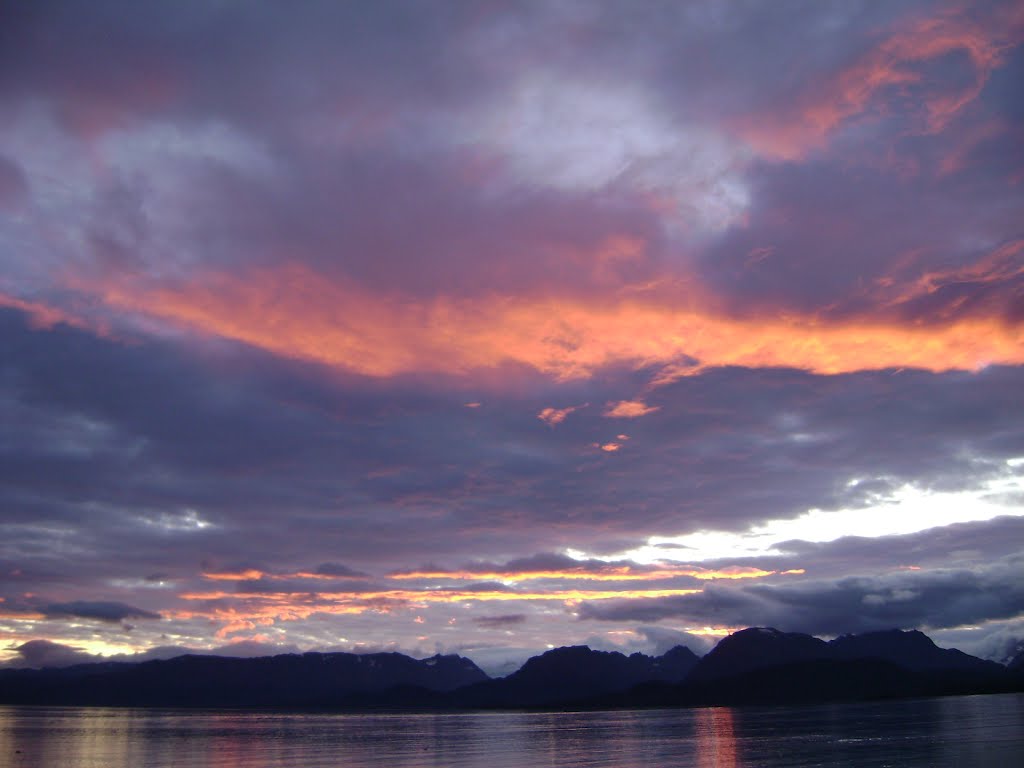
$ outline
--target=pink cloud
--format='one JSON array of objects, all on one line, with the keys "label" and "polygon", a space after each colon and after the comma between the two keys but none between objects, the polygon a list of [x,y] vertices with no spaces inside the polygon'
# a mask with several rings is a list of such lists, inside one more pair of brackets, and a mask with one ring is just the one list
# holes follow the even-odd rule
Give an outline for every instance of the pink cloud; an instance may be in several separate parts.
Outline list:
[{"label": "pink cloud", "polygon": [[625,400],[614,403],[609,403],[607,408],[603,415],[610,418],[637,418],[655,412],[661,408],[658,406],[649,406],[641,400]]},{"label": "pink cloud", "polygon": [[564,421],[566,417],[580,408],[586,406],[576,406],[559,409],[548,407],[543,409],[536,417],[541,420],[550,427],[554,427]]}]

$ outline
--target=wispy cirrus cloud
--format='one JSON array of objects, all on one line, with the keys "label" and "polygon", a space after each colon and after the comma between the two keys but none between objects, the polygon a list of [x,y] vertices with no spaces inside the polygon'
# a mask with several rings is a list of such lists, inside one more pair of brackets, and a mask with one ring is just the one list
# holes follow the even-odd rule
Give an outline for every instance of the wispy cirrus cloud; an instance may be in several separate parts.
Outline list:
[{"label": "wispy cirrus cloud", "polygon": [[[903,23],[897,30],[824,79],[809,84],[791,103],[744,120],[741,130],[759,151],[780,159],[793,160],[819,148],[845,124],[857,118],[881,119],[897,110],[894,103],[912,93],[916,98],[909,118],[918,122],[913,129],[923,133],[937,133],[979,96],[987,80],[1014,47],[1024,26],[1024,14],[1006,6],[988,18],[978,18],[967,5],[935,9]],[[958,55],[966,58],[964,77],[940,78],[932,72]]]}]

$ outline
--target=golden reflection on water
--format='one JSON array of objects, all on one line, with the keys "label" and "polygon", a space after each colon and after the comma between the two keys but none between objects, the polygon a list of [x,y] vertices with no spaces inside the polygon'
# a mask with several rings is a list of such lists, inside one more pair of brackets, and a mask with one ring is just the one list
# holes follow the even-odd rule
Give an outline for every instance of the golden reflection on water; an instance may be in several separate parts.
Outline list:
[{"label": "golden reflection on water", "polygon": [[695,730],[698,768],[738,768],[737,747],[732,709],[727,708],[695,709]]}]

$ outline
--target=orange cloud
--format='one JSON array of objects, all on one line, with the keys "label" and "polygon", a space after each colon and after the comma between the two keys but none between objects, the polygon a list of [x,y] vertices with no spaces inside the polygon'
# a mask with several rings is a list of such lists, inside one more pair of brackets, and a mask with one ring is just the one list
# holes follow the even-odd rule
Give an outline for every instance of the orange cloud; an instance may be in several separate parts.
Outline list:
[{"label": "orange cloud", "polygon": [[199,618],[219,622],[223,624],[216,634],[220,639],[235,632],[253,629],[257,626],[271,626],[277,621],[300,621],[317,614],[330,615],[357,615],[373,610],[383,612],[382,608],[365,605],[303,604],[276,599],[268,604],[248,603],[244,607],[226,606],[218,606],[202,610],[182,610],[164,613],[166,617],[172,619],[187,620]]},{"label": "orange cloud", "polygon": [[[559,602],[570,605],[585,601],[620,599],[643,599],[685,596],[703,592],[700,588],[555,589],[501,590],[497,589],[479,590],[452,588],[429,588],[409,589],[398,588],[371,591],[292,592],[231,592],[220,590],[181,593],[179,599],[204,604],[201,608],[163,612],[166,618],[183,620],[204,618],[223,624],[216,633],[218,638],[282,622],[304,620],[316,615],[357,615],[371,612],[380,613],[419,608],[432,604],[458,604],[480,602]],[[775,573],[751,567],[735,566],[717,570],[688,566],[655,567],[646,570],[630,566],[609,566],[596,570],[575,569],[522,571],[513,573],[490,571],[411,571],[388,574],[394,580],[434,579],[473,580],[487,579],[518,582],[541,579],[608,581],[648,581],[688,576],[702,580],[760,578]],[[421,617],[417,614],[414,619],[418,624]],[[706,628],[708,633],[719,631]]]},{"label": "orange cloud", "polygon": [[202,574],[204,579],[218,581],[232,581],[255,580],[261,579],[264,575],[264,572],[254,569],[247,569],[247,570],[232,572],[205,572]]},{"label": "orange cloud", "polygon": [[298,621],[317,615],[357,615],[369,612],[388,613],[397,608],[414,608],[433,603],[449,603],[525,601],[561,602],[571,604],[583,601],[622,598],[650,598],[689,595],[699,593],[700,589],[596,590],[562,590],[521,592],[492,590],[482,591],[448,589],[414,590],[395,589],[372,592],[333,592],[313,593],[279,592],[258,593],[248,592],[236,593],[220,591],[185,593],[178,595],[182,600],[208,603],[204,608],[163,612],[166,618],[186,620],[200,618],[221,622],[223,626],[215,633],[220,639],[239,631],[253,630],[258,626],[270,626],[276,621]]},{"label": "orange cloud", "polygon": [[961,10],[948,11],[909,23],[830,78],[805,92],[792,109],[752,116],[740,126],[740,131],[759,152],[783,159],[795,159],[824,144],[832,133],[848,120],[868,111],[885,89],[899,86],[906,87],[921,84],[923,78],[917,67],[923,62],[931,61],[954,52],[963,52],[969,59],[973,75],[972,81],[956,89],[924,89],[920,106],[924,113],[924,130],[930,133],[941,131],[963,108],[978,96],[992,72],[1002,61],[1024,23],[1024,12],[1018,8],[1005,14],[988,28]]},{"label": "orange cloud", "polygon": [[18,621],[38,621],[45,620],[47,617],[43,614],[37,612],[27,611],[0,611],[0,619]]},{"label": "orange cloud", "polygon": [[660,406],[649,406],[641,400],[635,400],[631,401],[625,400],[614,403],[609,403],[604,415],[610,418],[637,418],[659,410]]},{"label": "orange cloud", "polygon": [[[93,286],[107,305],[208,334],[244,342],[285,357],[313,361],[370,376],[383,377],[415,372],[467,374],[511,363],[525,365],[560,380],[588,377],[609,364],[665,367],[656,384],[718,366],[791,367],[826,375],[889,368],[919,368],[933,371],[974,370],[991,363],[1024,364],[1024,329],[993,318],[967,318],[939,326],[902,325],[876,318],[827,323],[814,316],[732,317],[702,306],[695,296],[643,300],[635,295],[618,301],[524,297],[419,300],[408,297],[372,294],[343,279],[330,280],[298,264],[235,275],[207,273],[184,285],[159,287],[119,281]],[[697,364],[677,364],[679,359],[694,359]]]}]

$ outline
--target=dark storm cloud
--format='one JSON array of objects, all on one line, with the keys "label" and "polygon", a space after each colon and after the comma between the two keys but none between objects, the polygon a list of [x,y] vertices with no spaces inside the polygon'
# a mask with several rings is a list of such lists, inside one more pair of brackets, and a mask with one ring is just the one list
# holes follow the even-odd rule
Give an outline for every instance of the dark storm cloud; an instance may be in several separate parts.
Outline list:
[{"label": "dark storm cloud", "polygon": [[1019,543],[1024,535],[1024,517],[1003,517],[988,521],[947,525],[903,536],[863,537],[845,537],[832,542],[816,543],[801,541],[780,542],[775,546],[788,555],[772,566],[783,569],[801,564],[815,575],[832,575],[856,569],[889,568],[896,566],[943,567],[954,565],[971,566],[1014,554],[1019,551]]},{"label": "dark storm cloud", "polygon": [[580,618],[625,621],[654,621],[672,617],[696,623],[714,623],[729,626],[767,626],[819,635],[834,635],[891,628],[952,627],[1018,616],[1024,609],[1024,561],[1013,555],[988,565],[962,570],[909,571],[875,576],[851,577],[790,585],[708,586],[702,593],[683,597],[581,604]]},{"label": "dark storm cloud", "polygon": [[1024,622],[1018,619],[1004,622],[993,622],[987,628],[969,627],[935,632],[931,635],[938,645],[945,647],[955,647],[973,655],[1006,664],[1024,652]]},{"label": "dark storm cloud", "polygon": [[[13,64],[21,65],[21,77],[11,75],[0,81],[9,98],[47,93],[62,99],[72,127],[102,129],[117,125],[117,118],[200,109],[267,121],[278,111],[285,114],[303,110],[328,95],[339,98],[338,115],[372,106],[382,91],[389,99],[400,94],[413,101],[435,100],[474,78],[473,70],[461,70],[458,49],[449,52],[439,44],[475,12],[469,3],[448,3],[437,9],[392,2],[345,4],[314,2],[293,9],[233,2],[212,5],[198,1],[165,5],[113,2],[24,4],[11,11],[4,27],[5,72],[14,73]],[[337,65],[325,69],[325,60]]]},{"label": "dark storm cloud", "polygon": [[122,603],[105,601],[73,601],[73,602],[49,604],[41,608],[41,612],[48,618],[75,618],[94,619],[106,622],[120,622],[126,619],[160,619],[161,615]]},{"label": "dark storm cloud", "polygon": [[315,568],[313,572],[317,575],[349,579],[349,578],[358,579],[367,577],[367,574],[339,563],[323,563]]}]

